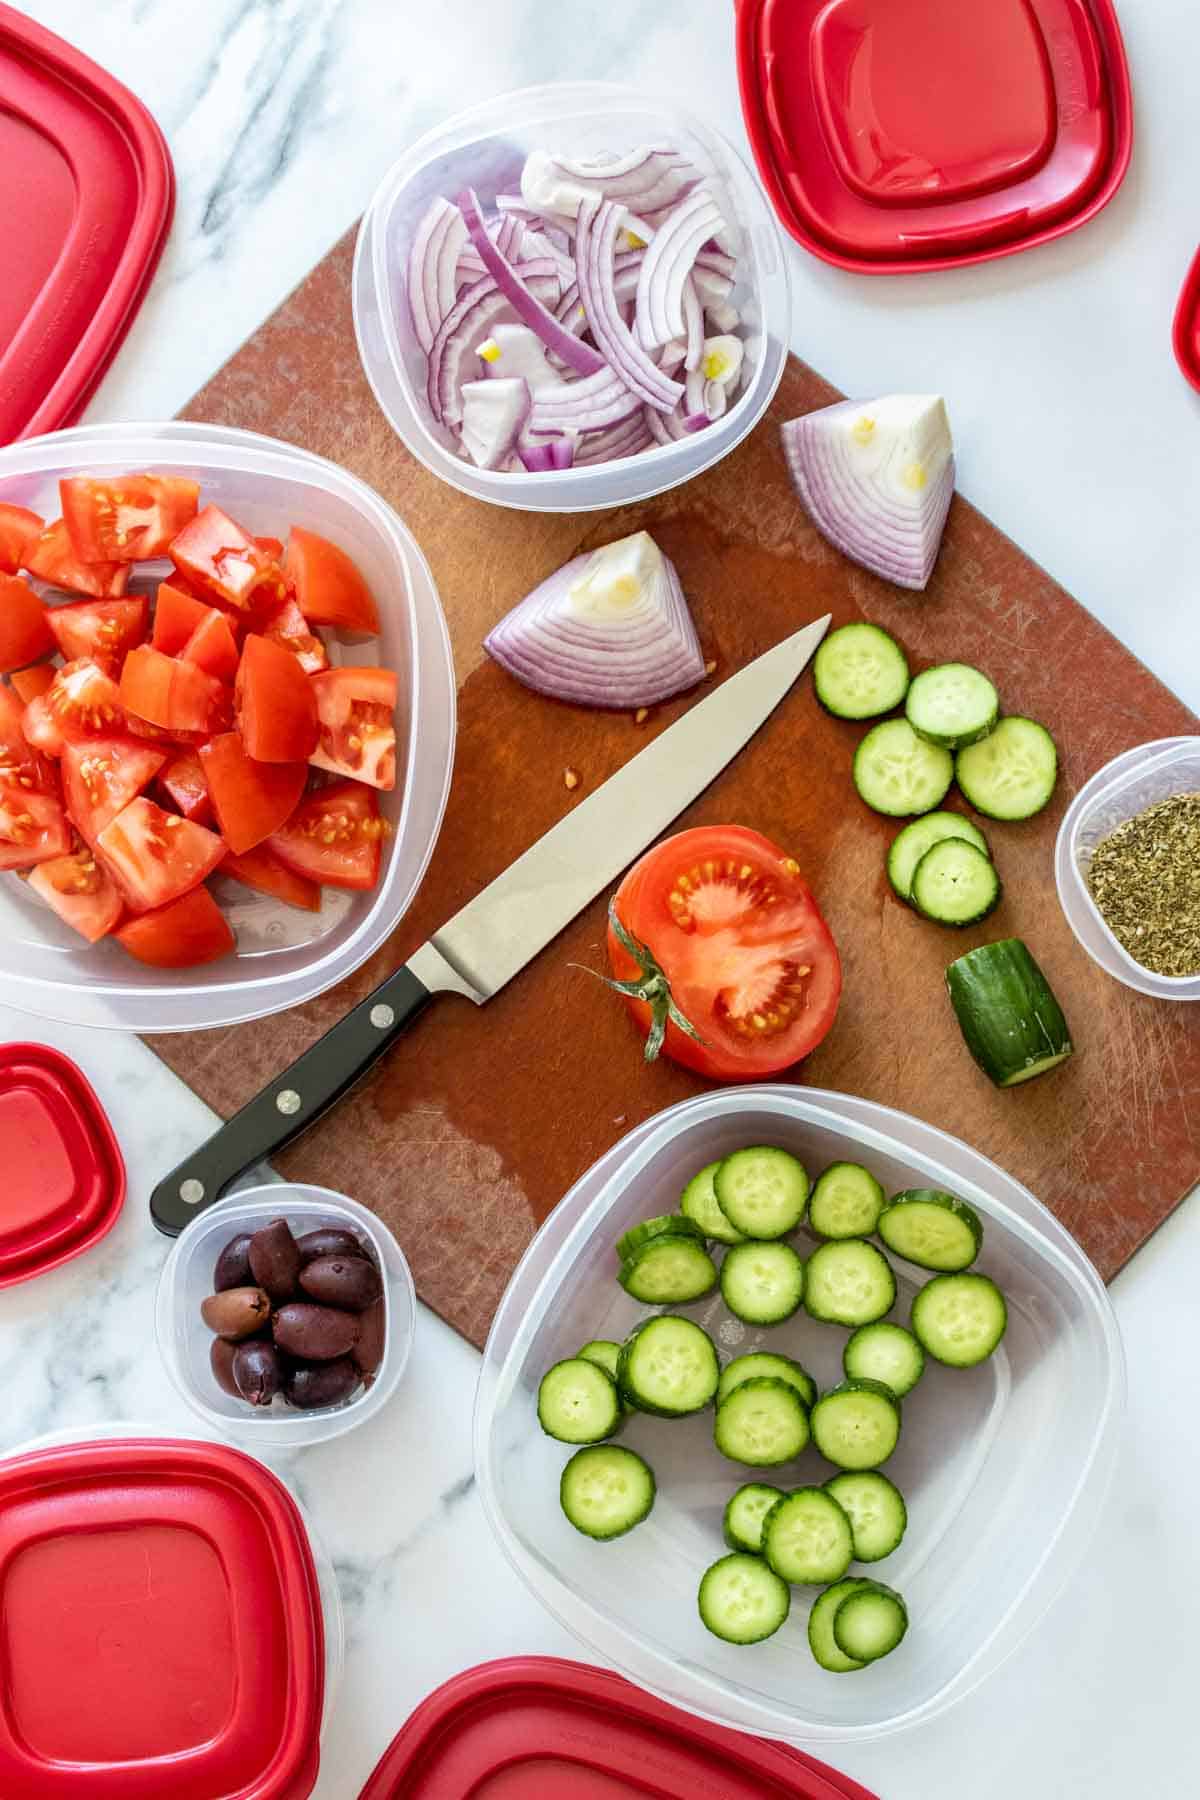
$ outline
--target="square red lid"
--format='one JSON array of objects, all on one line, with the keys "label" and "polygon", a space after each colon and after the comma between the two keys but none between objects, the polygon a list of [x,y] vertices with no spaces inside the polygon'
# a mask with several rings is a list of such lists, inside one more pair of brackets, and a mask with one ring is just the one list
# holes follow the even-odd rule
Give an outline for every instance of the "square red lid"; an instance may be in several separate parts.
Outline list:
[{"label": "square red lid", "polygon": [[894,273],[949,267],[1010,253],[1059,235],[1089,219],[1116,192],[1128,163],[1133,136],[1128,71],[1111,0],[988,0],[986,7],[955,0],[738,0],[738,59],[743,108],[758,167],[782,221],[796,239],[825,260],[859,272]]},{"label": "square red lid", "polygon": [[322,1620],[317,1576],[304,1526],[290,1497],[270,1471],[240,1452],[207,1443],[132,1439],[55,1447],[0,1463],[0,1794],[38,1800],[216,1800],[306,1800],[316,1779],[324,1677]]}]

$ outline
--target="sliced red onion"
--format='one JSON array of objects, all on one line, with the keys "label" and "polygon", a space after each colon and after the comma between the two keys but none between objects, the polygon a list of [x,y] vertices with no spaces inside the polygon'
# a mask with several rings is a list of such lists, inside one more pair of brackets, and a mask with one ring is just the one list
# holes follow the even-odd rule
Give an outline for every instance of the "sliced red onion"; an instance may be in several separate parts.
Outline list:
[{"label": "sliced red onion", "polygon": [[548,432],[597,430],[626,418],[640,410],[643,402],[614,371],[605,366],[596,375],[555,387],[535,389],[529,423],[530,430]]},{"label": "sliced red onion", "polygon": [[727,303],[733,291],[734,281],[721,274],[698,263],[691,270],[691,278],[702,303],[706,308]]},{"label": "sliced red onion", "polygon": [[671,411],[682,395],[682,385],[665,374],[633,338],[621,316],[614,286],[615,243],[625,215],[622,206],[589,193],[581,201],[578,214],[575,253],[580,297],[597,346],[621,379],[649,404],[663,411]]},{"label": "sliced red onion", "polygon": [[469,285],[486,276],[487,272],[482,260],[468,240],[458,256],[456,272],[456,285],[459,290],[465,285]]},{"label": "sliced red onion", "polygon": [[519,318],[539,335],[547,345],[570,367],[585,376],[600,372],[606,365],[598,352],[564,329],[500,252],[489,236],[478,199],[473,190],[467,190],[460,201],[460,209],[472,241],[499,290],[504,294]]},{"label": "sliced red onion", "polygon": [[705,308],[705,322],[713,328],[713,333],[723,335],[732,335],[741,323],[741,315],[737,308],[726,304],[717,304]]},{"label": "sliced red onion", "polygon": [[673,340],[662,347],[658,354],[659,367],[670,373],[685,363],[687,352],[687,343]]},{"label": "sliced red onion", "polygon": [[817,528],[848,557],[900,586],[920,590],[926,587],[937,556],[954,486],[953,448],[944,402],[940,397],[900,395],[867,402],[840,402],[782,426],[784,449],[797,491]]},{"label": "sliced red onion", "polygon": [[524,325],[512,323],[502,323],[495,326],[490,336],[476,345],[476,352],[484,366],[483,373],[492,378],[500,379],[518,377],[528,381],[530,388],[563,386],[563,377],[550,365],[545,346],[537,334]]},{"label": "sliced red onion", "polygon": [[522,428],[530,413],[530,391],[526,381],[519,378],[470,381],[462,389],[462,442],[472,460],[481,468],[492,469],[503,467],[511,456]]},{"label": "sliced red onion", "polygon": [[499,253],[511,263],[525,260],[523,245],[526,230],[524,222],[511,215],[502,217],[488,230]]},{"label": "sliced red onion", "polygon": [[418,341],[427,355],[431,350],[441,323],[454,306],[457,288],[456,271],[460,255],[467,241],[467,228],[458,208],[439,196],[431,205],[419,223],[410,252],[407,275],[409,304]]},{"label": "sliced red onion", "polygon": [[685,406],[690,415],[703,415],[709,423],[724,415],[727,408],[728,395],[725,384],[721,381],[706,379],[703,367],[687,372]]},{"label": "sliced red onion", "polygon": [[676,571],[647,533],[641,532],[567,563],[531,592],[490,633],[483,647],[514,677],[543,694],[585,705],[620,709],[653,704],[701,681],[704,675],[704,660]]},{"label": "sliced red onion", "polygon": [[682,309],[686,335],[685,366],[690,372],[698,367],[703,353],[704,329],[703,309],[694,283],[689,273],[685,279],[682,292]]},{"label": "sliced red onion", "polygon": [[641,408],[639,411],[628,419],[599,431],[589,432],[581,438],[575,454],[576,466],[589,466],[638,454],[654,442]]},{"label": "sliced red onion", "polygon": [[[512,320],[514,308],[488,275],[462,292],[442,322],[428,356],[427,395],[434,418],[456,428],[461,422],[461,387],[476,375],[475,348],[500,321]],[[531,292],[551,299],[557,292],[557,278],[550,264],[524,264],[523,274]]]},{"label": "sliced red onion", "polygon": [[640,147],[625,155],[573,160],[559,153],[535,151],[527,158],[522,175],[521,190],[523,203],[539,213],[575,218],[582,198],[588,193],[623,204],[640,214],[674,205],[699,177],[693,165],[679,152],[668,147]]},{"label": "sliced red onion", "polygon": [[543,215],[526,206],[520,195],[498,194],[495,200],[496,209],[500,213],[513,215],[526,223],[539,224]]},{"label": "sliced red onion", "polygon": [[563,433],[534,442],[518,444],[518,453],[521,461],[527,471],[537,473],[555,470],[560,471],[572,466],[575,456],[575,444],[573,439]]},{"label": "sliced red onion", "polygon": [[680,409],[665,415],[646,407],[643,413],[644,421],[652,437],[657,444],[665,446],[676,442],[689,434],[684,422],[684,414]]},{"label": "sliced red onion", "polygon": [[638,296],[638,337],[646,348],[655,348],[673,338],[686,335],[684,296],[688,277],[703,244],[723,222],[719,206],[707,188],[694,189],[672,211],[651,240],[642,265]]},{"label": "sliced red onion", "polygon": [[[614,259],[612,281],[614,294],[620,305],[636,298],[638,276],[644,255],[643,251],[622,252]],[[580,299],[579,284],[572,265],[573,280],[570,286],[566,288],[556,309],[556,316],[566,329],[576,332],[588,329],[587,313]]]},{"label": "sliced red onion", "polygon": [[702,248],[696,255],[696,268],[722,277],[732,286],[736,273],[737,264],[735,257],[715,248]]}]

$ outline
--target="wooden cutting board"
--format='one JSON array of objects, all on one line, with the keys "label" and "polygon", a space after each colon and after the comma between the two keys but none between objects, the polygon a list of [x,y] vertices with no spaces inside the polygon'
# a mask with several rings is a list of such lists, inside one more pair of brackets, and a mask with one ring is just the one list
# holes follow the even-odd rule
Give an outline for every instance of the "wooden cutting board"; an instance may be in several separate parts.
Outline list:
[{"label": "wooden cutting board", "polygon": [[[336,459],[377,488],[408,522],[430,560],[450,623],[459,678],[459,744],[453,792],[431,869],[411,911],[387,946],[345,985],[290,1013],[228,1030],[150,1040],[152,1048],[223,1116],[236,1109],[540,834],[690,704],[689,697],[656,709],[646,722],[547,702],[516,684],[481,654],[484,631],[534,584],[578,552],[647,525],[677,565],[717,681],[814,616],[869,617],[897,635],[916,664],[963,658],[990,671],[1007,706],[1044,720],[1062,747],[1062,781],[1052,806],[1026,825],[987,827],[1006,889],[1001,909],[983,927],[957,935],[920,921],[890,894],[883,867],[892,826],[856,800],[849,765],[861,729],[825,717],[806,678],[753,742],[678,823],[742,822],[791,849],[819,897],[844,957],[845,992],[835,1030],[793,1079],[887,1102],[959,1135],[1024,1181],[1074,1232],[1107,1278],[1113,1274],[1200,1177],[1200,1080],[1200,1008],[1143,999],[1106,977],[1074,942],[1056,902],[1051,860],[1055,835],[1070,794],[1107,759],[1139,741],[1200,729],[1194,716],[1043,571],[965,501],[955,499],[940,560],[926,596],[906,595],[850,565],[817,535],[792,493],[780,449],[779,422],[837,397],[831,387],[793,358],[767,419],[724,464],[680,490],[612,514],[539,517],[480,505],[444,487],[410,458],[379,413],[359,368],[349,313],[352,240],[348,236],[188,407],[185,416],[265,431]],[[620,1003],[572,963],[601,966],[605,900],[600,899],[483,1011],[456,999],[440,1000],[367,1082],[278,1161],[284,1173],[348,1192],[386,1218],[407,1251],[421,1296],[466,1336],[481,1343],[507,1278],[536,1227],[591,1161],[638,1122],[703,1085],[665,1061],[649,1069]],[[944,992],[943,965],[973,944],[1009,934],[1026,938],[1064,1005],[1079,1052],[1053,1077],[1002,1094],[991,1087],[966,1054]],[[582,777],[573,794],[563,783],[567,766]]]}]

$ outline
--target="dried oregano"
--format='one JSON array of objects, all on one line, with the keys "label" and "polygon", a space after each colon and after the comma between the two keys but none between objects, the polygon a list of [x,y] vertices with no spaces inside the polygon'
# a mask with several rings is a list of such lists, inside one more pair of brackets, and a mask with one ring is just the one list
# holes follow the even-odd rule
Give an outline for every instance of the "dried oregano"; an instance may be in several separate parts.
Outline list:
[{"label": "dried oregano", "polygon": [[1123,947],[1144,967],[1163,976],[1186,976],[1200,973],[1200,792],[1169,797],[1122,824],[1096,846],[1088,873],[1089,886],[1101,914]]}]

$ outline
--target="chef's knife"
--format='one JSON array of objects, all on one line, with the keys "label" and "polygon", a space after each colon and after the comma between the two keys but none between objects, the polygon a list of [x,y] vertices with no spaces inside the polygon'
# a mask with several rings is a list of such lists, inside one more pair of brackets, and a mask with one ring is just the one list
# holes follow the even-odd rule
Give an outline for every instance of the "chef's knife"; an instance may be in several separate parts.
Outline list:
[{"label": "chef's knife", "polygon": [[808,664],[831,622],[827,615],[780,643],[717,687],[572,810],[416,951],[407,964],[388,978],[157,1185],[151,1197],[151,1214],[160,1231],[175,1236],[247,1168],[273,1154],[309,1127],[367,1072],[437,993],[457,993],[480,1005],[502,988],[698,796],[762,725]]}]

